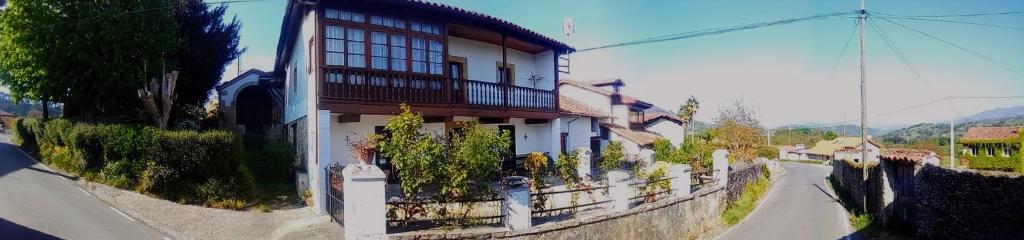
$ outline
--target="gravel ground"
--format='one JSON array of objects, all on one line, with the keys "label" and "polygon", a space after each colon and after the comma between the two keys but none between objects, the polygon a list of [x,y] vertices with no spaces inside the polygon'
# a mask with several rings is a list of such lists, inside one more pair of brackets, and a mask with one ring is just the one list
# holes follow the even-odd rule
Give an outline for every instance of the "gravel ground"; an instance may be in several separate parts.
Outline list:
[{"label": "gravel ground", "polygon": [[312,209],[307,207],[276,210],[266,213],[255,211],[238,211],[208,208],[194,205],[183,205],[133,192],[115,188],[100,184],[79,181],[80,185],[102,200],[114,205],[128,214],[177,239],[343,239],[343,228],[331,221],[327,215],[316,216]]}]

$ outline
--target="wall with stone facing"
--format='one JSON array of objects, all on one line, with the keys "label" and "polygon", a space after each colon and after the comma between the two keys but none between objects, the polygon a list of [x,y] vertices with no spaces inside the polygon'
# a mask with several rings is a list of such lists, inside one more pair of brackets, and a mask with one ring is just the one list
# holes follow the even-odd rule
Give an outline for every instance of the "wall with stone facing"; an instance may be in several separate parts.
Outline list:
[{"label": "wall with stone facing", "polygon": [[730,167],[731,169],[728,175],[727,190],[727,203],[732,203],[739,198],[747,184],[755,182],[765,173],[764,164],[762,163],[755,164],[735,164]]},{"label": "wall with stone facing", "polygon": [[955,170],[926,164],[915,176],[915,198],[917,206],[916,225],[918,237],[928,239],[1024,239],[1024,176],[1018,174],[988,171],[966,170]]},{"label": "wall with stone facing", "polygon": [[468,232],[441,234],[432,234],[388,236],[392,239],[563,239],[689,239],[693,238],[719,220],[725,206],[726,191],[724,187],[711,187],[695,192],[692,196],[668,198],[652,203],[641,205],[625,211],[571,219],[537,226],[522,230],[479,233]]},{"label": "wall with stone facing", "polygon": [[873,214],[881,212],[884,206],[882,196],[882,191],[883,183],[881,180],[881,171],[877,164],[873,164],[869,163],[867,187],[865,187],[865,183],[863,177],[863,170],[859,164],[855,164],[849,161],[840,160],[836,160],[832,162],[832,176],[839,185],[839,189],[836,189],[842,200],[846,201],[850,201],[849,205],[855,206],[858,210],[863,211],[865,191],[868,191],[867,202],[868,200],[867,212]]}]

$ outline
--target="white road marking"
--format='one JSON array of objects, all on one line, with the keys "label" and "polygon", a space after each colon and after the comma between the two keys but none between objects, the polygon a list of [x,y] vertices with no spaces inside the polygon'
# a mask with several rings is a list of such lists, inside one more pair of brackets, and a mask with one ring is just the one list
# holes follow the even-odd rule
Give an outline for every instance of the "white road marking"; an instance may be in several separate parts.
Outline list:
[{"label": "white road marking", "polygon": [[91,196],[91,194],[87,191],[80,187],[78,189],[84,194],[88,196]]},{"label": "white road marking", "polygon": [[108,207],[112,210],[116,212],[127,219],[134,222],[136,220],[124,213],[117,209],[113,207]]}]

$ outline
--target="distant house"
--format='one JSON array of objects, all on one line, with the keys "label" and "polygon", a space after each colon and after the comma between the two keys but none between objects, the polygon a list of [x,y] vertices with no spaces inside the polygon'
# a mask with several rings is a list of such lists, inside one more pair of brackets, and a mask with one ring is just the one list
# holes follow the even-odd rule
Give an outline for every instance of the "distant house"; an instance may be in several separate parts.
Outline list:
[{"label": "distant house", "polygon": [[255,134],[274,137],[280,137],[284,135],[284,130],[282,122],[284,100],[282,83],[274,78],[272,73],[254,69],[250,69],[234,78],[215,86],[219,96],[218,106],[221,117],[221,128],[241,134]]},{"label": "distant house", "polygon": [[939,157],[935,152],[927,150],[915,149],[884,149],[879,157],[883,160],[899,163],[919,166],[926,164],[939,165]]},{"label": "distant house", "polygon": [[4,131],[3,130],[12,128],[15,123],[17,116],[11,113],[4,111],[0,110],[0,131]]},{"label": "distant house", "polygon": [[988,170],[1019,171],[1024,170],[1024,157],[1021,153],[1021,148],[1024,143],[1024,126],[1010,126],[1006,127],[971,127],[958,142],[962,145],[961,159],[967,160],[969,168]]},{"label": "distant house", "polygon": [[[840,137],[832,140],[823,140],[816,143],[815,146],[807,150],[808,157],[813,160],[850,160],[858,162],[862,158],[861,148],[861,137]],[[881,145],[869,138],[868,139],[868,152],[870,161],[878,161]]]},{"label": "distant house", "polygon": [[802,144],[798,144],[794,146],[792,145],[787,145],[778,147],[779,151],[779,158],[785,160],[811,160],[807,152],[809,150]]},{"label": "distant house", "polygon": [[[674,145],[680,145],[683,140],[683,120],[677,117],[675,113],[662,109],[642,100],[620,93],[624,83],[621,79],[604,80],[587,82],[568,80],[560,80],[560,97],[570,99],[603,113],[608,113],[608,117],[598,118],[600,134],[598,138],[591,140],[594,152],[598,152],[611,141],[619,141],[623,143],[625,152],[632,154],[630,161],[652,161],[654,139],[663,138],[667,139]],[[579,135],[570,131],[569,136]]]}]

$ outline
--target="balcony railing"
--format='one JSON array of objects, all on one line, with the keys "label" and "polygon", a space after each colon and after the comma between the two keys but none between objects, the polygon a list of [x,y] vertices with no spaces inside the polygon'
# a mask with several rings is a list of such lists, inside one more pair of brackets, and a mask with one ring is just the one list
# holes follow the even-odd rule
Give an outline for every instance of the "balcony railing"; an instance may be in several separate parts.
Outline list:
[{"label": "balcony railing", "polygon": [[323,81],[323,88],[321,93],[323,97],[351,100],[382,101],[387,102],[459,104],[475,106],[513,108],[556,111],[557,95],[551,91],[511,85],[464,79],[449,79],[443,76],[419,74],[406,74],[384,71],[372,71],[337,68],[326,68]]}]

